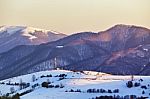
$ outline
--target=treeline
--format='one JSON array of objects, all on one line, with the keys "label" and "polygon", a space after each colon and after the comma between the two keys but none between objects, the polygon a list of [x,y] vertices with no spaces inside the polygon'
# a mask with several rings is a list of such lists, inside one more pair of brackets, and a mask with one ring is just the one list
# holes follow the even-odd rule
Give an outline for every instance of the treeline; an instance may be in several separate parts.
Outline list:
[{"label": "treeline", "polygon": [[20,99],[20,95],[18,93],[16,94],[15,95],[11,97],[12,96],[0,96],[0,99]]},{"label": "treeline", "polygon": [[42,87],[49,88],[64,88],[64,85],[63,84],[57,85],[59,84],[55,85],[52,85],[51,82],[44,82],[40,85],[42,85]]},{"label": "treeline", "polygon": [[87,93],[119,93],[119,89],[110,90],[109,88],[108,90],[102,89],[89,89],[88,88]]},{"label": "treeline", "polygon": [[[65,74],[61,74],[54,76],[55,77],[61,77],[65,78],[67,75]],[[40,76],[40,78],[49,77],[53,77],[50,73],[49,75],[44,75]]]},{"label": "treeline", "polygon": [[144,96],[138,97],[135,95],[130,95],[122,96],[116,95],[118,96],[113,95],[115,96],[98,96],[94,98],[91,99],[147,99],[149,97],[142,97]]}]

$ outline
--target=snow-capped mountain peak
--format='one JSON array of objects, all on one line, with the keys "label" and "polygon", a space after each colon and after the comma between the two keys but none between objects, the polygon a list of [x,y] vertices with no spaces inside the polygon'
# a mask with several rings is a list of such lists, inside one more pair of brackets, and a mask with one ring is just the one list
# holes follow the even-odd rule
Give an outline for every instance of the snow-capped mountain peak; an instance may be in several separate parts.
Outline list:
[{"label": "snow-capped mountain peak", "polygon": [[18,31],[25,29],[27,27],[21,26],[2,26],[0,29],[0,33],[6,32],[11,35],[12,34],[16,33]]},{"label": "snow-capped mountain peak", "polygon": [[4,51],[6,51],[18,45],[37,45],[43,43],[52,42],[50,41],[55,41],[61,38],[66,37],[66,35],[61,33],[62,34],[48,30],[41,29],[32,27],[24,26],[0,26],[0,53]]},{"label": "snow-capped mountain peak", "polygon": [[46,34],[48,37],[47,32],[47,31],[43,29],[35,28],[31,27],[27,27],[23,30],[22,31],[22,35],[28,37],[29,37],[30,41],[31,40],[38,38],[38,37],[35,36],[36,31],[37,32],[40,32]]}]

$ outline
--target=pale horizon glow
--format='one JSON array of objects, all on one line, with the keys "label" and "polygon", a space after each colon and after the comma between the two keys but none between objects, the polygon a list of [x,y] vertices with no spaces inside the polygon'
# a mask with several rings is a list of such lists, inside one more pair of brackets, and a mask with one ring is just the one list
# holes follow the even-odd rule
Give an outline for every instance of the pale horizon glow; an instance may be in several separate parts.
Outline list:
[{"label": "pale horizon glow", "polygon": [[56,31],[68,34],[72,34],[77,32],[86,31],[91,31],[96,32],[105,30],[116,24],[125,24],[141,26],[148,28],[150,28],[150,0],[0,0],[0,26],[5,25],[17,25],[26,26]]}]

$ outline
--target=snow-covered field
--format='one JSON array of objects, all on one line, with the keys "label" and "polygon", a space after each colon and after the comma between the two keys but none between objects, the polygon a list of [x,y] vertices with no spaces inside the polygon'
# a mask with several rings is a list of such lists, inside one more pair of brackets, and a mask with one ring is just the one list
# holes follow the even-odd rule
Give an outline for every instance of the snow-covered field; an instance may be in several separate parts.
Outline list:
[{"label": "snow-covered field", "polygon": [[[0,80],[1,83],[4,82],[5,84],[0,84],[0,95],[5,95],[6,93],[10,93],[10,88],[11,90],[12,86],[15,91],[15,93],[9,95],[12,95],[16,93],[22,93],[27,90],[32,89],[32,85],[39,83],[37,84],[39,85],[35,87],[33,91],[29,93],[22,96],[21,95],[21,99],[89,99],[93,97],[99,96],[103,96],[108,95],[108,96],[112,95],[118,95],[123,96],[128,95],[145,96],[150,98],[150,86],[148,86],[148,84],[150,85],[150,76],[134,76],[134,80],[133,83],[138,82],[139,82],[142,84],[138,87],[127,88],[126,84],[130,79],[131,81],[131,76],[127,76],[111,75],[103,73],[93,72],[89,71],[79,72],[75,72],[64,70],[52,70],[50,71],[46,71],[38,72],[30,74],[12,78],[1,81]],[[108,89],[112,90],[119,89],[119,93],[107,93],[109,92],[103,93],[88,93],[87,90],[89,89],[104,89],[107,91]],[[44,82],[49,82],[47,81],[51,82],[51,85],[62,85],[65,87],[61,88],[45,88],[40,85]],[[30,83],[30,86],[24,89],[20,89],[19,85],[6,85],[7,82],[8,83],[19,83],[21,82]],[[68,75],[65,78],[65,79],[60,80],[60,77],[56,77],[56,75],[61,75],[59,74],[64,74]],[[67,92],[71,90],[71,89],[75,90],[79,89],[82,91],[80,92]],[[43,75],[45,76],[50,74],[53,76],[51,77],[40,77]],[[148,88],[146,89],[142,89],[141,86],[145,86]],[[35,75],[34,78],[37,80],[33,81],[33,76],[33,75]],[[139,79],[143,79],[143,81],[139,81]],[[144,91],[144,94],[141,93]]]}]

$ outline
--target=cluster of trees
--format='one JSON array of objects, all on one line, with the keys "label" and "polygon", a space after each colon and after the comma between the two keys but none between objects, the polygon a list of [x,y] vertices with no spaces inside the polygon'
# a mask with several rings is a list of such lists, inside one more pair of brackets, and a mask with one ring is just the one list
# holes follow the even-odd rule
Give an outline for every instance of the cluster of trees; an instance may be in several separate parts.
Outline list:
[{"label": "cluster of trees", "polygon": [[60,77],[58,81],[65,79],[64,77]]},{"label": "cluster of trees", "polygon": [[[20,86],[20,90],[27,88],[30,86],[30,83],[21,82],[23,81],[21,79],[20,83],[18,83],[16,84]],[[37,83],[31,86],[32,89],[30,89],[20,94],[20,96],[21,96],[28,93],[33,91],[38,85],[39,87],[39,84]],[[14,87],[10,87],[10,93],[11,91],[10,95],[11,94],[15,93],[15,91]],[[32,80],[34,82],[36,80],[34,76],[33,75]],[[9,94],[8,92],[7,94]]]},{"label": "cluster of trees", "polygon": [[11,97],[11,96],[8,95],[11,93],[8,93],[4,96],[0,96],[0,99],[20,99],[20,96],[22,96],[29,93],[33,91],[33,89],[28,89],[30,90],[27,90],[19,94],[19,93],[16,94]]},{"label": "cluster of trees", "polygon": [[[64,78],[68,75],[64,74],[60,74],[55,76],[54,77],[59,77]],[[53,77],[50,73],[49,75],[44,75],[40,76],[40,78],[49,77]]]},{"label": "cluster of trees", "polygon": [[19,96],[22,96],[29,93],[33,91],[33,89],[28,89],[30,90],[27,90],[19,94]]},{"label": "cluster of trees", "polygon": [[52,77],[52,75],[51,74],[44,76],[43,74],[40,78],[48,77]]},{"label": "cluster of trees", "polygon": [[[150,86],[149,84],[147,86],[146,85],[143,85],[141,86],[141,83],[139,83],[143,81],[143,79],[140,79],[139,82],[135,82],[134,84],[132,81],[128,81],[126,84],[126,85],[128,88],[131,88],[131,87],[138,87],[141,86],[142,89],[145,89],[145,90],[148,89],[148,87]],[[142,91],[142,94],[145,94],[145,91],[144,90]],[[150,95],[150,92],[149,95]],[[148,86],[148,87],[147,86]]]},{"label": "cluster of trees", "polygon": [[72,90],[67,90],[64,92],[81,92],[81,90],[79,89],[75,90],[71,89]]},{"label": "cluster of trees", "polygon": [[4,84],[8,85],[19,86],[19,83],[15,83],[17,82],[13,83],[9,83],[11,82],[7,83],[1,82],[0,84]]},{"label": "cluster of trees", "polygon": [[32,88],[33,89],[34,89],[38,86],[40,85],[37,83],[31,86]]},{"label": "cluster of trees", "polygon": [[[65,77],[68,75],[64,74],[60,74],[60,75],[53,76],[56,77],[60,77],[59,80],[59,81],[65,79]],[[45,75],[47,76],[43,75],[39,78],[50,77],[54,77],[50,74],[49,75]]]},{"label": "cluster of trees", "polygon": [[68,75],[64,74],[59,74],[61,75],[57,75],[54,77],[60,77],[64,78]]},{"label": "cluster of trees", "polygon": [[[30,86],[30,83],[20,82],[22,83],[15,83],[17,82],[13,83],[3,83],[2,81],[2,84],[10,85],[15,86],[19,86],[21,91],[23,89],[24,89]],[[10,93],[7,93],[7,95],[10,94],[12,94],[16,92],[14,87],[10,87]]]},{"label": "cluster of trees", "polygon": [[94,98],[91,99],[145,99],[149,97],[144,97],[140,96],[142,97],[138,97],[135,95],[130,95],[122,96],[116,95],[118,96],[113,95],[115,96],[98,96]]},{"label": "cluster of trees", "polygon": [[[21,78],[19,83],[14,82],[16,83],[11,83],[10,81],[7,83],[1,82],[0,84],[12,85],[12,87],[10,87],[10,93],[6,93],[6,95],[1,97],[0,98],[1,99],[17,99],[19,98],[15,98],[13,97],[21,96],[28,93],[33,91],[35,88],[36,87],[40,85],[37,83],[31,86],[33,88],[31,89],[30,89],[20,94],[17,94],[12,97],[9,97],[10,94],[14,94],[16,91],[14,87],[15,86],[19,86],[21,91],[23,89],[24,89],[30,86],[30,83],[23,82]],[[33,82],[37,80],[35,74],[34,76],[33,74],[32,79]]]},{"label": "cluster of trees", "polygon": [[112,91],[113,90],[107,89],[109,90],[101,89],[89,89],[88,88],[87,93],[119,93],[119,89],[116,89]]},{"label": "cluster of trees", "polygon": [[0,84],[3,84],[15,86],[19,86],[21,84],[16,82],[12,83],[8,82],[9,83],[0,82]]},{"label": "cluster of trees", "polygon": [[61,75],[56,75],[56,77],[60,77],[58,81],[65,79],[67,75],[65,74],[59,74]]},{"label": "cluster of trees", "polygon": [[30,86],[30,83],[27,83],[23,82],[19,84],[20,88],[20,90],[24,89]]},{"label": "cluster of trees", "polygon": [[28,83],[22,82],[22,79],[20,79],[20,83],[15,83],[17,82],[13,83],[8,82],[8,83],[1,82],[1,84],[12,85],[12,87],[10,87],[10,93],[6,93],[6,95],[1,97],[0,98],[1,99],[19,99],[17,98],[13,98],[19,96],[19,94],[17,94],[12,97],[8,96],[11,94],[14,94],[16,91],[14,87],[15,86],[19,86],[21,91],[23,89],[24,89],[30,86],[30,83]]},{"label": "cluster of trees", "polygon": [[[21,83],[23,84],[19,84],[20,88],[20,90],[26,88],[30,86],[30,83]],[[8,95],[15,93],[16,91],[14,87],[10,87],[10,93],[7,93],[6,96],[10,96]]]},{"label": "cluster of trees", "polygon": [[49,84],[51,83],[47,82],[44,82],[40,85],[42,85],[42,87],[49,88]]},{"label": "cluster of trees", "polygon": [[141,84],[138,82],[133,83],[132,81],[128,81],[126,84],[126,85],[128,88],[135,87],[139,87]]},{"label": "cluster of trees", "polygon": [[147,89],[147,86],[144,85],[140,87],[143,89]]},{"label": "cluster of trees", "polygon": [[133,82],[132,81],[128,81],[126,84],[127,87],[129,88],[133,87]]},{"label": "cluster of trees", "polygon": [[[30,86],[30,83],[14,83],[18,85],[19,85],[20,89],[21,90],[26,88]],[[16,92],[15,88],[14,87],[10,87],[10,93],[7,93],[7,96],[9,96],[9,94],[12,94]],[[11,85],[11,84],[10,83],[10,85]]]},{"label": "cluster of trees", "polygon": [[40,85],[42,85],[42,87],[49,88],[64,88],[64,85],[63,84],[57,85],[53,85],[49,83],[51,82],[44,82]]},{"label": "cluster of trees", "polygon": [[[127,87],[129,88],[133,87],[137,87],[141,86],[142,89],[147,89],[147,86],[145,85],[140,86],[142,85],[138,82],[133,83],[132,81],[128,81],[126,84]],[[148,86],[150,86],[149,83]]]},{"label": "cluster of trees", "polygon": [[0,99],[20,99],[20,97],[18,93],[16,94],[11,97],[6,95],[7,96],[0,96]]}]

